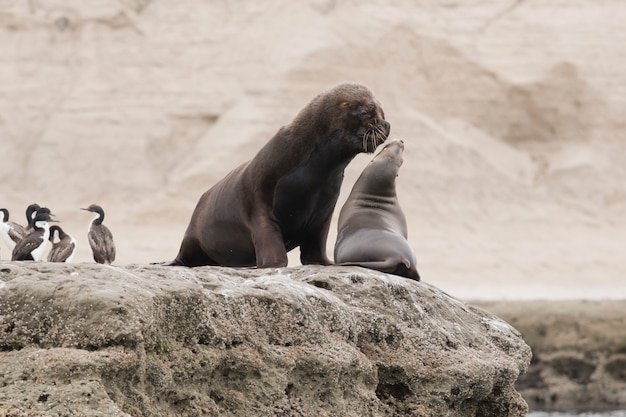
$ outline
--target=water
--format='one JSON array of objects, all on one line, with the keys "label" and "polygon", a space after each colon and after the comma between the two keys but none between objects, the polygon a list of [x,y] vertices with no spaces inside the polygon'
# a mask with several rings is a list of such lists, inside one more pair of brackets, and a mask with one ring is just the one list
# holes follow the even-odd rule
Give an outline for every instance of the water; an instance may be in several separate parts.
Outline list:
[{"label": "water", "polygon": [[531,412],[527,414],[527,417],[626,417],[626,410],[621,410],[617,411],[597,412],[583,412],[579,413],[573,412]]}]

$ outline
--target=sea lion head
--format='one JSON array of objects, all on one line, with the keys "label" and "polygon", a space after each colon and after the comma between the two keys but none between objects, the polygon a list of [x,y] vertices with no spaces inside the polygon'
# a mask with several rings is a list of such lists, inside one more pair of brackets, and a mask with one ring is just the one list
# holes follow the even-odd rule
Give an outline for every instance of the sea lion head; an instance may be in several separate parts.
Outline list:
[{"label": "sea lion head", "polygon": [[398,173],[403,161],[404,142],[399,139],[393,139],[386,144],[376,155],[364,169],[355,186],[362,192],[377,195],[395,195],[395,184]]},{"label": "sea lion head", "polygon": [[381,105],[368,88],[362,85],[356,84],[343,84],[337,87],[337,92],[341,98],[340,107],[345,118],[346,127],[349,133],[353,133],[360,142],[355,143],[361,152],[372,153],[376,150],[376,148],[386,140],[390,132],[390,124],[385,119],[384,112]]},{"label": "sea lion head", "polygon": [[377,161],[382,162],[384,161],[385,165],[393,166],[397,172],[403,163],[403,158],[404,144],[403,140],[397,138],[388,142],[373,159],[372,163]]},{"label": "sea lion head", "polygon": [[316,97],[298,117],[299,124],[313,126],[319,132],[324,132],[321,136],[341,137],[346,141],[345,145],[353,156],[362,152],[373,153],[379,145],[386,140],[390,132],[390,124],[385,119],[385,115],[380,103],[366,86],[354,83],[344,83],[336,86]]}]

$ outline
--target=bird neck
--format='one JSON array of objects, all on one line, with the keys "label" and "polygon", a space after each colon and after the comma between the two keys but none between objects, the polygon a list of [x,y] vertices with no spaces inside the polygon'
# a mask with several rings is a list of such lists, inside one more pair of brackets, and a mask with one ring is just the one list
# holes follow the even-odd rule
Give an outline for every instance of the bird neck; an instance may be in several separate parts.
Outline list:
[{"label": "bird neck", "polygon": [[49,230],[49,226],[47,221],[35,221],[33,225],[34,229],[37,230]]},{"label": "bird neck", "polygon": [[98,212],[94,212],[95,215],[91,223],[96,225],[100,225],[103,222],[104,218],[104,213]]}]

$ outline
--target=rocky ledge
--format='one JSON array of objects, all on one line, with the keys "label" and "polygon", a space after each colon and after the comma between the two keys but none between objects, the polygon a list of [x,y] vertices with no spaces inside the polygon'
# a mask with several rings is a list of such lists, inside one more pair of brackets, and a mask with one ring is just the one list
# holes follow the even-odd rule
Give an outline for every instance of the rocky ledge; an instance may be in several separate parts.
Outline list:
[{"label": "rocky ledge", "polygon": [[266,270],[205,267],[195,268],[132,265],[123,267],[88,264],[0,263],[0,413],[15,416],[368,416],[525,416],[528,407],[513,385],[529,364],[532,352],[515,329],[492,314],[467,305],[428,284],[354,267],[301,267]]},{"label": "rocky ledge", "polygon": [[533,359],[527,373],[518,379],[516,386],[532,410],[560,411],[626,410],[626,300],[559,300],[537,301],[473,302],[505,319],[519,330],[533,351]]}]

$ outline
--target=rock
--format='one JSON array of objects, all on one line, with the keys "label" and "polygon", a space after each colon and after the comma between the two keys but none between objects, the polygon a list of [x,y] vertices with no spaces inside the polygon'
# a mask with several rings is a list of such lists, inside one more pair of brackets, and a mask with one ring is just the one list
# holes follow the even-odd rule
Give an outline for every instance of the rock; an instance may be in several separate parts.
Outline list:
[{"label": "rock", "polygon": [[529,366],[531,351],[515,329],[490,313],[467,305],[428,284],[354,267],[302,267],[260,270],[210,267],[194,268],[131,265],[123,267],[90,264],[0,263],[0,412],[13,415],[72,416],[268,416],[524,416],[528,407],[513,385]]},{"label": "rock", "polygon": [[518,380],[516,386],[532,410],[558,411],[585,410],[622,410],[626,408],[626,315],[626,300],[554,300],[550,301],[478,302],[474,303],[504,318],[519,330],[533,351],[533,359],[527,373]]}]

